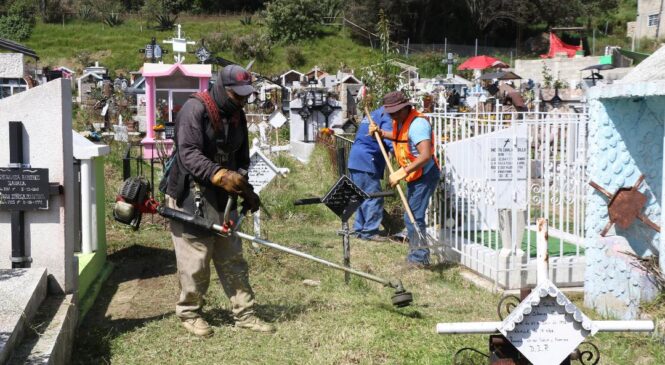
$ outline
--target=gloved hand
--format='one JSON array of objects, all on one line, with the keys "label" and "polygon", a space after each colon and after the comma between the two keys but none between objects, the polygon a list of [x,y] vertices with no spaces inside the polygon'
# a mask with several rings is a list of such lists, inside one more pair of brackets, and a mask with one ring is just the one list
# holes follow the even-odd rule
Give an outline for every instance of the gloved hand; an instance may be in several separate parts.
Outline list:
[{"label": "gloved hand", "polygon": [[211,179],[211,183],[216,186],[220,187],[226,191],[230,193],[237,194],[243,194],[243,192],[252,190],[251,186],[245,177],[234,171],[222,168],[215,173]]},{"label": "gloved hand", "polygon": [[242,206],[244,210],[248,210],[253,213],[259,210],[260,206],[260,199],[258,195],[252,189],[247,191],[241,195],[243,198]]},{"label": "gloved hand", "polygon": [[[379,126],[375,123],[371,121],[370,120],[369,126],[369,130],[368,135],[373,136],[376,132],[380,133],[380,130]],[[378,135],[382,138],[381,134]]]},{"label": "gloved hand", "polygon": [[406,178],[407,174],[407,173],[403,167],[398,170],[394,172],[389,175],[389,183],[391,187],[393,187],[397,185],[402,179]]}]

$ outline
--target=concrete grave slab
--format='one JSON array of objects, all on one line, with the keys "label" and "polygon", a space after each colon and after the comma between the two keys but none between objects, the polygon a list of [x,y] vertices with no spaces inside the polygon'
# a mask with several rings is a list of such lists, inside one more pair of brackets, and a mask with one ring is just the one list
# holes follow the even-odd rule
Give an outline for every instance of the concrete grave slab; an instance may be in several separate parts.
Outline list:
[{"label": "concrete grave slab", "polygon": [[46,296],[47,289],[46,270],[42,269],[16,269],[0,270],[0,364],[4,364],[8,359],[14,348],[21,339],[27,323],[32,319]]}]

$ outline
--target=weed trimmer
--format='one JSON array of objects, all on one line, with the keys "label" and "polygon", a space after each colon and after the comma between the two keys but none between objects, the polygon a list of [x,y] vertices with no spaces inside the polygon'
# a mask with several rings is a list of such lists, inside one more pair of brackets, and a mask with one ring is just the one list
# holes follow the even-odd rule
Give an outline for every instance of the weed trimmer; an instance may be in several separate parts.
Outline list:
[{"label": "weed trimmer", "polygon": [[[410,305],[413,300],[412,294],[405,290],[400,280],[388,280],[374,275],[336,264],[314,256],[236,230],[240,226],[247,212],[243,207],[238,222],[229,220],[220,225],[206,219],[163,206],[143,192],[149,189],[149,183],[143,178],[129,178],[123,182],[123,186],[120,190],[114,209],[114,216],[116,220],[124,224],[129,224],[134,221],[140,222],[141,213],[157,213],[166,218],[199,227],[213,232],[221,236],[227,237],[231,235],[296,256],[376,282],[395,290],[392,300],[392,304],[397,307],[404,307]],[[224,217],[228,217],[227,211]],[[138,228],[138,224],[132,227]],[[136,195],[141,192],[141,196]]]}]

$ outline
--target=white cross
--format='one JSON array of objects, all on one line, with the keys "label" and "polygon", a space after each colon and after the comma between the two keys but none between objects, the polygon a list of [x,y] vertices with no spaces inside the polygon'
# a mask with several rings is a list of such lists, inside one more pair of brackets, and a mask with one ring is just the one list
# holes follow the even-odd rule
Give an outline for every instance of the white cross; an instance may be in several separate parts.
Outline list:
[{"label": "white cross", "polygon": [[181,63],[184,61],[185,57],[180,54],[183,53],[187,53],[187,44],[193,45],[196,43],[193,41],[188,41],[184,38],[182,38],[181,33],[181,25],[177,23],[177,33],[176,37],[175,37],[170,40],[164,40],[163,43],[172,44],[172,46],[176,63]]}]

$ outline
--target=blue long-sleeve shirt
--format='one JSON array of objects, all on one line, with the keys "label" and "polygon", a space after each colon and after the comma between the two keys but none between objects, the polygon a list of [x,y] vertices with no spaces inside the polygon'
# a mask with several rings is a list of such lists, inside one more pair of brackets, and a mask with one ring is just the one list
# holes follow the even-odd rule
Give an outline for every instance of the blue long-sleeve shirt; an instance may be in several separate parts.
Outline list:
[{"label": "blue long-sleeve shirt", "polygon": [[[368,135],[369,121],[366,116],[362,120],[357,131],[356,136],[349,155],[348,162],[348,168],[360,171],[374,173],[380,176],[384,175],[385,161],[375,137]],[[389,114],[383,112],[385,108],[381,107],[369,113],[374,121],[382,130],[392,132],[392,119]],[[387,148],[387,151],[392,151],[393,147],[391,141],[384,139],[384,144]]]}]

